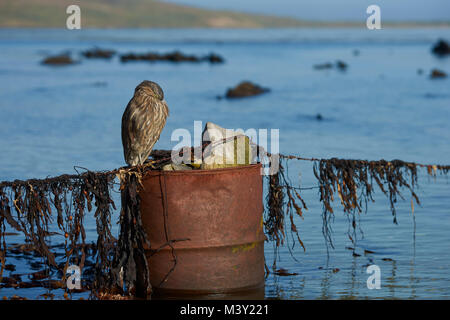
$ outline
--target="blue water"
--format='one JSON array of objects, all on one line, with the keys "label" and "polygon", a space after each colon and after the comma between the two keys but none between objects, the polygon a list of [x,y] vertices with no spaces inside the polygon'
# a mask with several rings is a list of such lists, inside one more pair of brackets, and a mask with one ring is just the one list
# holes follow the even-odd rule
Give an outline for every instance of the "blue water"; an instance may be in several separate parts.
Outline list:
[{"label": "blue water", "polygon": [[[171,114],[156,149],[170,149],[178,142],[170,140],[172,131],[180,127],[193,131],[193,121],[211,121],[228,128],[280,128],[280,153],[323,158],[400,159],[425,163],[450,163],[450,79],[430,80],[428,74],[433,67],[450,73],[450,58],[439,59],[430,53],[431,46],[439,37],[450,39],[449,29],[399,29],[370,31],[363,29],[239,30],[2,30],[0,35],[0,180],[38,178],[74,172],[74,165],[96,170],[112,169],[124,165],[120,135],[120,119],[136,85],[144,79],[156,81],[163,87]],[[336,210],[333,226],[334,250],[327,251],[322,234],[321,206],[316,189],[302,191],[309,208],[304,219],[296,221],[306,252],[297,245],[293,250],[296,262],[285,247],[281,249],[278,266],[299,274],[289,277],[269,276],[266,282],[266,297],[284,299],[357,298],[450,299],[450,186],[446,178],[430,179],[424,172],[419,174],[421,206],[415,206],[415,231],[408,193],[397,205],[399,225],[393,225],[388,202],[380,191],[361,218],[364,237],[360,234],[356,251],[361,257],[353,257],[347,234],[348,223],[344,212]],[[80,51],[94,47],[116,49],[119,53],[180,50],[189,54],[204,55],[214,51],[225,58],[226,64],[121,63],[116,56],[110,61],[81,59]],[[271,89],[270,93],[257,97],[234,101],[215,99],[242,80],[250,80]],[[316,186],[311,164],[291,162],[289,171],[292,181],[304,187]],[[81,63],[72,66],[50,67],[39,64],[45,56],[67,51]],[[368,290],[366,268],[369,262],[381,267],[381,290]],[[315,70],[312,65],[339,60],[349,63],[346,73],[335,70]],[[36,299],[42,292],[36,289],[28,290],[0,289],[0,296],[16,294]],[[89,240],[95,240],[95,225],[91,217],[87,228]],[[272,244],[266,243],[266,258],[270,267],[273,255]],[[373,250],[375,254],[363,255],[364,249]],[[19,266],[21,272],[27,272],[26,264]],[[314,119],[319,112],[324,121]],[[357,56],[353,54],[355,48],[361,53]]]}]

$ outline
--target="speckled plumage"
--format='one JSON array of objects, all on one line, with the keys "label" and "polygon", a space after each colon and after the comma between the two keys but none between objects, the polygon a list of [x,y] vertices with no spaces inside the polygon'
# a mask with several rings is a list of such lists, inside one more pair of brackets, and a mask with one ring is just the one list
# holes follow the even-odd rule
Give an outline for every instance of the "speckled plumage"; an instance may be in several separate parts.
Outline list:
[{"label": "speckled plumage", "polygon": [[153,147],[159,138],[162,131],[165,125],[169,110],[167,104],[164,99],[164,94],[162,89],[157,83],[145,80],[136,87],[134,95],[128,104],[122,117],[122,141],[125,160],[127,164],[132,166],[144,163],[150,155]]}]

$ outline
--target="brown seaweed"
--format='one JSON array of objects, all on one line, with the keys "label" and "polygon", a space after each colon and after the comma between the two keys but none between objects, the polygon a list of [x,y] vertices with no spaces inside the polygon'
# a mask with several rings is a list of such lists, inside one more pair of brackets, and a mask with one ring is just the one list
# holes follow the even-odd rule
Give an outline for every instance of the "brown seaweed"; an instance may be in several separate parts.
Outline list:
[{"label": "brown seaweed", "polygon": [[[91,289],[94,296],[99,298],[128,295],[147,297],[151,294],[150,273],[145,254],[144,246],[151,247],[143,228],[139,209],[141,180],[148,170],[157,170],[161,165],[170,161],[170,151],[159,150],[152,153],[153,161],[137,167],[126,167],[104,172],[87,171],[71,175],[63,175],[51,178],[8,181],[0,182],[0,281],[8,286],[21,286],[21,282],[10,277],[2,279],[3,271],[7,268],[6,261],[7,250],[30,254],[36,252],[44,258],[47,266],[59,270],[62,280],[51,280],[59,285],[64,282],[69,261],[76,263],[82,270],[86,265],[87,254],[95,258],[94,277]],[[290,226],[290,235],[306,250],[294,221],[295,215],[302,217],[307,207],[301,196],[303,188],[292,185],[286,173],[288,161],[293,159],[313,162],[318,191],[323,207],[323,232],[328,244],[332,244],[330,223],[334,214],[333,201],[339,199],[344,212],[349,216],[351,230],[357,230],[356,215],[360,214],[370,201],[374,201],[373,194],[376,188],[388,197],[394,224],[397,220],[395,204],[403,197],[401,191],[407,190],[416,203],[421,204],[415,191],[418,168],[424,168],[430,176],[436,177],[437,173],[448,174],[450,166],[416,164],[399,160],[387,161],[383,160],[375,161],[339,159],[319,159],[280,155],[281,161],[278,172],[267,177],[268,187],[264,225],[268,240],[273,242],[276,249],[287,243],[287,222]],[[117,176],[120,181],[121,201],[119,238],[115,239],[111,232],[112,214],[117,209],[111,195]],[[84,224],[85,216],[92,211],[96,220],[98,238],[94,246],[87,245]],[[25,236],[26,246],[15,248],[6,248],[7,225]],[[39,281],[48,274],[48,270],[39,269],[30,283],[24,281],[23,286],[37,286]],[[57,233],[65,238],[62,246],[50,246],[49,238]],[[65,263],[56,263],[56,248],[64,250]],[[357,237],[349,232],[349,238],[354,242]],[[167,245],[181,240],[167,239]],[[59,229],[56,233],[51,227]]]},{"label": "brown seaweed", "polygon": [[[348,236],[353,243],[356,241],[356,230],[358,226],[357,215],[367,208],[368,202],[374,202],[373,195],[376,188],[388,197],[393,218],[393,222],[397,224],[396,204],[399,198],[404,199],[402,193],[403,189],[409,191],[411,197],[416,203],[420,204],[419,198],[415,191],[418,182],[417,173],[417,168],[426,168],[428,175],[436,177],[438,172],[444,175],[448,174],[450,166],[436,165],[427,165],[397,160],[388,161],[384,160],[375,161],[340,159],[335,158],[329,159],[307,158],[288,155],[280,155],[280,159],[309,161],[314,163],[313,171],[318,183],[319,196],[323,206],[322,214],[323,222],[322,228],[326,243],[333,247],[331,223],[334,215],[333,203],[335,199],[339,199],[344,212],[348,214],[350,225]],[[308,209],[297,191],[302,188],[293,187],[285,177],[281,186],[278,180],[278,186],[270,186],[271,190],[282,187],[289,199],[285,214],[292,216],[289,212],[294,208],[298,215],[302,217],[302,209]],[[291,218],[291,229],[298,237],[298,232],[293,220]],[[284,226],[270,232],[283,235]],[[284,169],[281,165],[278,175],[284,177]],[[276,203],[275,199],[268,199],[268,203]],[[277,243],[283,243],[283,238],[277,239]],[[304,247],[299,237],[298,242]]]}]

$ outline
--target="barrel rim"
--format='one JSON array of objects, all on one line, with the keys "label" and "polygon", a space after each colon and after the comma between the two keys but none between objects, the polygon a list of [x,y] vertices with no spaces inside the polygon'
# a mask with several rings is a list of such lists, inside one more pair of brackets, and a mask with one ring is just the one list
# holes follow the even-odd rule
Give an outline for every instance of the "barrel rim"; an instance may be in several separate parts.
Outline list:
[{"label": "barrel rim", "polygon": [[258,163],[256,164],[244,165],[240,165],[233,167],[224,168],[208,169],[204,169],[182,170],[173,171],[155,170],[150,171],[145,175],[147,176],[170,175],[205,175],[209,174],[213,175],[216,174],[227,173],[235,171],[239,171],[247,169],[258,169],[262,168],[262,163]]}]

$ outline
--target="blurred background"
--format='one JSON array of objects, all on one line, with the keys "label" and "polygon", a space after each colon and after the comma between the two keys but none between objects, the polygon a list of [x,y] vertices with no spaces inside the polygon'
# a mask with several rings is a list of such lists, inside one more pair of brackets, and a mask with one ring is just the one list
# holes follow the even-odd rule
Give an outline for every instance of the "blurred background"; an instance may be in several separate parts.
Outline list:
[{"label": "blurred background", "polygon": [[241,1],[237,0],[219,1],[197,0],[164,0],[168,2],[191,5],[204,8],[237,10],[248,13],[255,13],[293,17],[298,19],[320,21],[328,22],[333,21],[348,21],[357,22],[363,20],[365,16],[365,11],[367,7],[373,4],[380,6],[382,9],[382,17],[387,21],[448,21],[450,13],[450,3],[445,0],[432,0],[425,2],[418,0],[380,0],[376,1],[366,0],[344,0],[340,1],[328,0],[306,0],[302,1],[290,0],[281,0],[277,1],[263,0],[249,0]]}]

